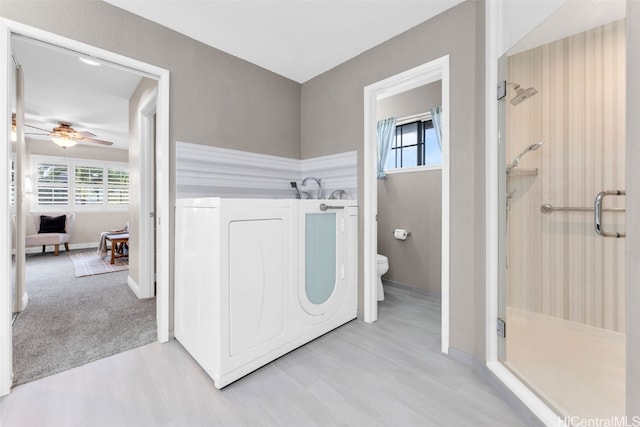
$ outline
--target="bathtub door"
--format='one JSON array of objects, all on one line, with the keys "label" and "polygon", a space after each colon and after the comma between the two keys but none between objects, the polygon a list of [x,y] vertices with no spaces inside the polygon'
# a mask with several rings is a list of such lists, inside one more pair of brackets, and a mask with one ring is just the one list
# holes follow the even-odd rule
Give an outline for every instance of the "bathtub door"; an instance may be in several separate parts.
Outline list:
[{"label": "bathtub door", "polygon": [[344,257],[346,224],[346,207],[343,202],[330,200],[332,201],[306,201],[299,203],[298,222],[300,240],[298,244],[299,262],[297,294],[299,303],[308,316],[315,317],[321,317],[331,314],[345,297],[346,293],[346,270]]},{"label": "bathtub door", "polygon": [[[582,419],[607,418],[625,414],[625,121],[626,111],[625,46],[625,20],[617,20],[529,49],[508,53],[501,66],[507,86],[500,104],[502,162],[505,166],[501,173],[501,224],[501,309],[498,332],[501,337],[500,360],[561,416],[575,416]],[[532,88],[531,97],[522,99],[521,91]]]}]

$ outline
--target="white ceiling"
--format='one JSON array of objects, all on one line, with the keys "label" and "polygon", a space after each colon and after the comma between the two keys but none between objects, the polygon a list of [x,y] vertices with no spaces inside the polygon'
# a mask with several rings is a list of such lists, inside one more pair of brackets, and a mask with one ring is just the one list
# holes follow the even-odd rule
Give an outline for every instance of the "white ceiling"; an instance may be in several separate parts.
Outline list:
[{"label": "white ceiling", "polygon": [[104,0],[109,3],[214,47],[298,82],[302,83],[415,26],[462,2],[462,0],[376,0],[372,1],[346,0],[288,0],[282,1],[260,0],[249,1],[191,0]]},{"label": "white ceiling", "polygon": [[539,25],[512,48],[507,54],[512,55],[562,39],[624,18],[626,14],[626,0],[567,0],[551,16]]},{"label": "white ceiling", "polygon": [[[25,38],[14,36],[12,40],[15,58],[23,69],[25,84],[25,123],[45,129],[51,130],[61,122],[70,122],[76,131],[88,131],[94,133],[98,139],[114,142],[113,148],[128,149],[129,98],[141,80],[141,76],[106,64],[97,67],[87,65],[79,61],[79,55],[73,52]],[[27,135],[32,138],[50,140],[46,134],[41,136],[35,135]],[[44,133],[27,127],[24,132]]]}]

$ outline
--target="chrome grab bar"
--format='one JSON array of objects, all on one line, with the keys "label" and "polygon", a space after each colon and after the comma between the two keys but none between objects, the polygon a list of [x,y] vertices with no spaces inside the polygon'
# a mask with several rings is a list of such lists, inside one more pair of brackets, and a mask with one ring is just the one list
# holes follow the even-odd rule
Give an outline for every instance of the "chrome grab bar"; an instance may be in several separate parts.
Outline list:
[{"label": "chrome grab bar", "polygon": [[623,190],[605,190],[598,193],[595,199],[594,204],[594,225],[596,233],[604,237],[612,237],[617,238],[626,237],[626,233],[611,232],[607,232],[603,230],[602,225],[602,210],[603,212],[602,203],[604,198],[611,195],[618,196],[625,196],[627,193]]},{"label": "chrome grab bar", "polygon": [[323,203],[324,204],[321,204],[319,208],[320,208],[321,211],[326,211],[329,209],[343,209],[346,207],[342,206],[333,206],[327,205]]},{"label": "chrome grab bar", "polygon": [[[595,208],[589,207],[557,207],[550,204],[543,204],[540,208],[542,213],[550,214],[557,211],[562,212],[593,212]],[[627,210],[624,208],[607,208],[603,209],[600,209],[604,212],[624,212]]]}]

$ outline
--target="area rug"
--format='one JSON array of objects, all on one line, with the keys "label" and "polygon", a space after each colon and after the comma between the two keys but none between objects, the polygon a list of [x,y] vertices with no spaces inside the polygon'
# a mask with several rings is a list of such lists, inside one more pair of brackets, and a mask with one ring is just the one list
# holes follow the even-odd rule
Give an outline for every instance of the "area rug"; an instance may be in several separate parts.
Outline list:
[{"label": "area rug", "polygon": [[110,264],[110,255],[103,258],[99,256],[94,252],[78,252],[69,255],[74,267],[76,277],[81,277],[108,273],[126,270],[129,268],[128,263],[128,258],[119,258],[115,259],[114,264]]}]

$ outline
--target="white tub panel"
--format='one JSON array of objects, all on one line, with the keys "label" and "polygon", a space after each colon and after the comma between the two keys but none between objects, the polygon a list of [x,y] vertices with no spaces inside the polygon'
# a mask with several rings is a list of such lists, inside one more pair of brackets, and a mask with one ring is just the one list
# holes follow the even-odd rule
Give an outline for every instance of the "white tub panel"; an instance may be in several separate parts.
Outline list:
[{"label": "white tub panel", "polygon": [[230,316],[229,331],[231,356],[237,355],[262,343],[277,337],[283,333],[283,323],[284,309],[283,304],[285,269],[283,247],[283,221],[279,219],[268,219],[266,220],[256,220],[234,221],[229,224],[229,276]]}]

